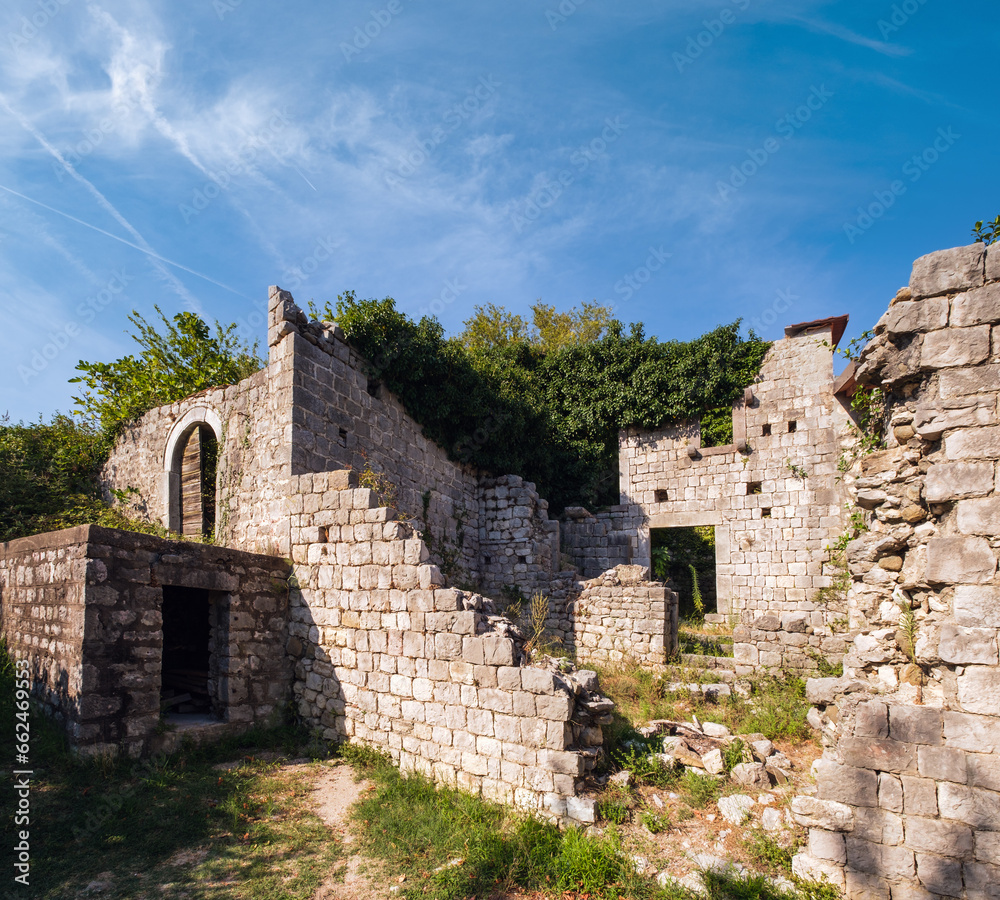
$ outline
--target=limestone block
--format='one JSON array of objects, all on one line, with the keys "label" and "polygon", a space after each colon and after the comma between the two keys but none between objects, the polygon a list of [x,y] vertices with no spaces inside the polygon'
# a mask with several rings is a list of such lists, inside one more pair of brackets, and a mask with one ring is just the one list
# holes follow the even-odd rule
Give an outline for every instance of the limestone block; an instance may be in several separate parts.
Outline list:
[{"label": "limestone block", "polygon": [[995,398],[986,396],[973,396],[960,406],[945,407],[934,401],[921,401],[914,414],[912,426],[918,436],[926,440],[938,440],[945,431],[975,426],[989,426],[997,424]]},{"label": "limestone block", "polygon": [[538,695],[535,700],[537,714],[541,719],[560,721],[558,722],[568,721],[572,713],[573,704],[571,698],[560,692],[549,695]]},{"label": "limestone block", "polygon": [[1000,821],[1000,793],[946,782],[938,784],[938,806],[941,817],[962,822],[976,829],[993,830]]},{"label": "limestone block", "polygon": [[770,787],[770,778],[763,764],[754,762],[752,763],[742,763],[734,766],[730,774],[731,779],[736,783],[749,787],[766,789]]},{"label": "limestone block", "polygon": [[995,628],[977,628],[945,623],[940,628],[938,653],[942,661],[962,665],[969,664],[998,665],[997,632]]},{"label": "limestone block", "polygon": [[894,704],[889,707],[890,737],[897,741],[929,745],[939,745],[942,741],[942,716],[940,710],[925,707]]},{"label": "limestone block", "polygon": [[928,333],[924,339],[921,355],[921,366],[931,369],[975,365],[985,360],[990,354],[990,329],[987,324],[968,328],[950,328]]},{"label": "limestone block", "polygon": [[[967,764],[965,751],[944,747],[920,746],[918,750],[918,768],[920,775],[927,779],[938,781],[947,781],[964,784],[967,780]],[[999,784],[993,789],[1000,789]],[[990,787],[991,785],[980,785]]]},{"label": "limestone block", "polygon": [[902,784],[899,777],[888,773],[878,773],[878,795],[880,807],[894,813],[901,813],[903,809],[903,801]]},{"label": "limestone block", "polygon": [[1000,427],[994,426],[986,426],[977,428],[964,429],[948,435],[945,439],[945,455],[950,460],[981,459],[995,459],[1000,458]]},{"label": "limestone block", "polygon": [[950,858],[929,853],[916,853],[917,875],[922,886],[933,893],[958,898],[963,896],[962,877],[962,866],[958,861]]},{"label": "limestone block", "polygon": [[878,776],[874,771],[837,764],[831,760],[821,759],[816,763],[815,772],[818,784],[818,795],[821,799],[835,801],[853,806],[873,807],[878,805]]},{"label": "limestone block", "polygon": [[884,702],[876,700],[870,700],[857,706],[855,718],[854,734],[859,737],[887,738],[889,734],[888,727],[888,708]]},{"label": "limestone block", "polygon": [[1000,627],[1000,587],[989,585],[957,585],[953,596],[953,610],[956,622],[961,625],[995,627]]},{"label": "limestone block", "polygon": [[981,537],[937,537],[928,542],[928,560],[926,576],[927,582],[945,584],[968,583],[979,584],[989,581],[996,571],[996,558],[988,542]]},{"label": "limestone block", "polygon": [[792,858],[792,874],[796,877],[809,881],[828,881],[842,890],[845,886],[844,868],[841,864],[826,860],[822,860],[807,853],[801,851]]},{"label": "limestone block", "polygon": [[487,666],[512,666],[514,662],[514,645],[511,639],[488,634],[483,636],[484,661]]},{"label": "limestone block", "polygon": [[750,818],[755,802],[753,798],[745,795],[736,794],[720,798],[718,802],[718,808],[724,820],[735,825],[742,825]]},{"label": "limestone block", "polygon": [[951,313],[951,326],[956,327],[963,327],[974,326],[986,323],[994,324],[1000,321],[1000,285],[992,284],[966,292],[954,298],[952,302]]},{"label": "limestone block", "polygon": [[971,245],[938,251],[923,256],[914,261],[909,284],[911,297],[915,300],[968,289],[983,285],[985,248],[983,244],[977,243]]},{"label": "limestone block", "polygon": [[524,689],[534,694],[544,694],[551,693],[555,688],[554,674],[546,670],[529,667],[525,667],[521,670],[522,684]]},{"label": "limestone block", "polygon": [[1000,896],[1000,866],[981,863],[967,862],[962,866],[967,900],[998,900]]},{"label": "limestone block", "polygon": [[907,816],[923,816],[932,817],[937,816],[938,812],[936,790],[936,783],[929,779],[905,775],[901,778],[904,795],[904,811]]},{"label": "limestone block", "polygon": [[[975,835],[975,858],[979,861],[995,865],[1000,865],[1000,833],[996,832],[977,831]],[[1000,886],[1000,882],[996,882],[997,886]]]},{"label": "limestone block", "polygon": [[841,756],[845,763],[860,768],[871,768],[883,771],[899,773],[916,770],[916,749],[913,745],[887,739],[849,737],[842,739],[838,747]]},{"label": "limestone block", "polygon": [[888,310],[884,318],[886,332],[891,335],[915,332],[927,332],[943,328],[948,324],[949,302],[944,296],[938,298],[916,301],[906,301],[895,303]]},{"label": "limestone block", "polygon": [[994,477],[994,464],[990,462],[958,462],[948,463],[944,462],[932,465],[927,473],[925,483],[925,494],[927,502],[935,503],[985,495],[993,491]]},{"label": "limestone block", "polygon": [[958,511],[957,522],[959,531],[964,534],[972,534],[993,535],[1000,534],[1000,498],[987,498],[962,500],[957,504]]},{"label": "limestone block", "polygon": [[818,828],[811,828],[809,832],[809,841],[808,846],[810,855],[819,859],[828,860],[844,865],[847,860],[845,839],[843,834],[826,831]]},{"label": "limestone block", "polygon": [[1000,708],[1000,671],[986,666],[970,666],[957,678],[959,702],[963,710],[969,712],[986,714],[995,716]]}]

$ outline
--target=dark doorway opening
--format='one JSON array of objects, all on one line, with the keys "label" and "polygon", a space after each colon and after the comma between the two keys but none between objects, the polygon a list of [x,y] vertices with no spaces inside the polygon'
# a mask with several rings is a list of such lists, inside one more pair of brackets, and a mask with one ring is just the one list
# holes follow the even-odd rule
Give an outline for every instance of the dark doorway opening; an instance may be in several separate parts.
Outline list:
[{"label": "dark doorway opening", "polygon": [[702,619],[705,613],[715,613],[717,609],[715,526],[694,526],[690,527],[651,529],[650,533],[654,577],[668,583],[678,594],[679,616],[683,619]]},{"label": "dark doorway opening", "polygon": [[211,592],[207,590],[164,585],[162,608],[163,645],[160,700],[162,713],[173,715],[214,715],[219,713],[213,699],[211,685],[212,651],[212,629],[216,608]]}]

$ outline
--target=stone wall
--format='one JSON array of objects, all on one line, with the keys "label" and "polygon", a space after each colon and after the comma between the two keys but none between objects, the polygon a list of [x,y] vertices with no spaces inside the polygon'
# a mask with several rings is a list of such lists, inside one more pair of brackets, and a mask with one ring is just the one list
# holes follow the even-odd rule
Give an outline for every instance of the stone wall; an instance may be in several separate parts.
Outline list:
[{"label": "stone wall", "polygon": [[560,523],[560,549],[565,558],[576,567],[583,578],[590,579],[618,566],[631,564],[641,521],[636,519],[636,511],[634,507],[618,505],[594,514],[581,507],[566,508]]},{"label": "stone wall", "polygon": [[627,660],[635,660],[650,668],[662,667],[677,654],[678,646],[678,597],[661,583],[648,581],[649,570],[636,566],[620,565],[582,583],[564,578],[553,581],[547,629],[560,640],[565,650],[584,663],[612,664]]},{"label": "stone wall", "polygon": [[701,449],[700,423],[684,423],[652,432],[631,429],[623,433],[620,445],[622,503],[632,506],[639,521],[636,563],[650,566],[650,529],[711,525],[715,527],[718,613],[738,615],[741,623],[734,635],[738,671],[746,676],[760,667],[808,670],[815,667],[815,656],[839,657],[845,646],[841,623],[846,611],[816,600],[819,591],[832,585],[827,549],[845,529],[844,494],[838,479],[838,463],[851,421],[843,403],[835,394],[832,359],[834,319],[786,328],[786,338],[772,345],[756,382],[733,408],[735,445]]},{"label": "stone wall", "polygon": [[927,255],[915,261],[909,285],[897,294],[857,364],[858,383],[885,391],[888,449],[859,456],[846,479],[859,528],[845,552],[850,577],[849,612],[856,635],[845,659],[844,678],[809,682],[810,697],[824,715],[826,752],[817,772],[818,798],[799,798],[793,808],[802,824],[811,825],[809,851],[796,862],[801,871],[825,871],[854,897],[995,897],[1000,883],[1000,844],[993,838],[1000,826],[1000,780],[995,773],[1000,731],[1000,668],[998,664],[1000,504],[996,473],[1000,450],[997,402],[1000,391],[1000,249],[974,245]]},{"label": "stone wall", "polygon": [[593,673],[564,673],[525,665],[524,638],[505,618],[492,614],[492,604],[480,596],[445,587],[443,577],[412,526],[397,519],[396,511],[379,505],[372,491],[358,488],[354,472],[303,475],[298,478],[292,527],[294,560],[300,591],[293,596],[291,631],[299,712],[332,740],[348,738],[387,750],[399,765],[482,794],[560,818],[593,821],[593,803],[574,798],[580,779],[594,766],[602,741],[601,725],[609,723],[611,703],[599,695]]},{"label": "stone wall", "polygon": [[536,590],[547,591],[559,561],[559,523],[548,519],[548,502],[540,498],[532,483],[523,481],[522,477],[509,475],[500,477],[485,477],[481,480],[479,541],[480,561],[480,587],[487,592],[496,593],[509,586],[517,588],[527,596]]},{"label": "stone wall", "polygon": [[164,586],[194,588],[213,592],[204,616],[211,617],[209,688],[219,720],[235,728],[266,720],[289,698],[291,673],[285,654],[289,570],[285,561],[194,543],[173,541],[94,526],[82,526],[5,543],[0,561],[0,625],[13,657],[30,660],[33,693],[65,726],[73,746],[85,752],[123,751],[133,755],[150,750],[158,739],[163,639],[162,603]]}]

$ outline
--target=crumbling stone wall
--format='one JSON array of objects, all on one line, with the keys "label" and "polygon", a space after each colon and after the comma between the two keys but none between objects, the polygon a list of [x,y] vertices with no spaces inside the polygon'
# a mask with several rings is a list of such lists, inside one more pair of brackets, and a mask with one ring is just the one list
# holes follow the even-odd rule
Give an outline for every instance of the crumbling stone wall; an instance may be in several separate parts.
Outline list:
[{"label": "crumbling stone wall", "polygon": [[299,476],[293,516],[293,554],[300,591],[293,596],[290,650],[295,657],[296,692],[300,713],[332,740],[349,738],[385,749],[402,768],[420,771],[438,780],[560,818],[593,821],[593,804],[575,797],[579,781],[594,766],[602,740],[601,725],[610,723],[611,702],[600,696],[593,673],[556,672],[524,664],[523,637],[504,618],[491,614],[491,603],[480,596],[444,586],[444,579],[412,526],[398,520],[395,510],[379,506],[371,490],[357,488],[354,474],[346,471]]},{"label": "crumbling stone wall", "polygon": [[843,610],[832,609],[816,596],[832,582],[827,549],[845,529],[844,495],[838,479],[838,463],[850,419],[834,388],[832,357],[834,320],[786,328],[786,338],[773,344],[764,362],[757,382],[734,407],[734,445],[701,449],[700,423],[683,423],[653,432],[631,429],[623,432],[620,445],[622,503],[634,508],[639,538],[635,563],[650,566],[650,529],[710,525],[715,527],[718,613],[739,615],[740,623],[733,635],[738,674],[752,674],[758,667],[814,670],[816,655],[836,658],[844,651]]},{"label": "crumbling stone wall", "polygon": [[174,541],[95,526],[79,527],[0,544],[0,627],[13,657],[30,661],[33,694],[64,725],[74,747],[88,753],[123,751],[133,755],[150,750],[156,740],[159,723],[163,637],[161,608],[164,585],[215,591],[209,687],[222,721],[234,727],[265,721],[290,697],[291,668],[285,655],[289,570],[286,561],[195,543]]},{"label": "crumbling stone wall", "polygon": [[554,582],[546,625],[549,632],[561,641],[563,647],[584,662],[612,664],[626,660],[636,660],[652,668],[661,667],[677,654],[678,646],[678,597],[660,582],[649,582],[649,570],[638,566],[620,565],[582,583],[564,577]]},{"label": "crumbling stone wall", "polygon": [[560,548],[563,555],[576,567],[583,578],[592,579],[617,566],[631,564],[637,545],[638,530],[642,520],[636,518],[636,510],[629,506],[617,505],[594,514],[582,507],[571,507],[566,509],[560,522]]},{"label": "crumbling stone wall", "polygon": [[997,402],[1000,385],[1000,249],[974,245],[931,254],[915,261],[909,285],[897,294],[856,366],[858,383],[885,391],[888,449],[860,457],[845,480],[866,528],[845,548],[851,583],[848,599],[852,626],[858,632],[846,656],[844,678],[809,682],[810,697],[823,713],[826,752],[817,772],[818,797],[797,799],[793,810],[802,824],[811,825],[809,850],[796,861],[801,871],[822,871],[847,887],[849,897],[943,896],[961,898],[995,897],[1000,879],[1000,847],[994,837],[1000,824],[1000,782],[995,761],[1000,750],[1000,668],[998,664],[1000,507],[996,476],[1000,447]]},{"label": "crumbling stone wall", "polygon": [[509,586],[515,587],[528,596],[535,590],[547,591],[559,561],[559,523],[548,519],[548,502],[539,497],[534,485],[518,476],[509,475],[500,477],[484,477],[481,481],[480,507],[482,514],[479,528],[480,582],[482,590],[493,594]]}]

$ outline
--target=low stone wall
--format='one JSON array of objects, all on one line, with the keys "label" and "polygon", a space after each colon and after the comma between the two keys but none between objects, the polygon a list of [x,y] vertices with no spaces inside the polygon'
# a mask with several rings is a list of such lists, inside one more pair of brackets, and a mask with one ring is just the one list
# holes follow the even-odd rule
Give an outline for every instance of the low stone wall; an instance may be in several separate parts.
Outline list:
[{"label": "low stone wall", "polygon": [[563,578],[554,582],[546,628],[581,662],[606,663],[634,660],[650,667],[662,666],[678,652],[678,597],[661,583],[648,581],[648,570],[638,566],[619,566],[581,584],[572,579],[569,573],[562,573]]},{"label": "low stone wall", "polygon": [[300,589],[293,596],[290,649],[297,658],[295,691],[301,715],[322,729],[326,739],[359,741],[386,750],[403,769],[421,771],[436,780],[559,818],[593,822],[593,803],[575,798],[580,779],[595,765],[602,741],[601,725],[610,723],[611,702],[600,696],[593,673],[556,672],[524,664],[523,636],[505,619],[491,614],[488,600],[443,585],[443,578],[411,525],[398,521],[394,510],[379,506],[371,490],[358,489],[352,472],[303,475],[294,502],[300,504],[292,522],[293,558]]},{"label": "low stone wall", "polygon": [[734,654],[737,671],[743,676],[749,675],[758,667],[775,668],[802,673],[816,672],[817,659],[831,659],[843,656],[850,644],[851,639],[848,635],[833,633],[825,621],[829,616],[819,611],[809,613],[797,612],[760,616],[748,624],[737,625],[733,630]]},{"label": "low stone wall", "polygon": [[584,579],[594,578],[617,566],[631,564],[633,553],[632,540],[637,527],[634,509],[627,506],[616,506],[593,515],[582,507],[567,508],[560,523],[561,553],[569,559]]},{"label": "low stone wall", "polygon": [[30,660],[34,694],[63,721],[73,746],[87,752],[126,752],[133,756],[150,750],[159,729],[163,636],[162,607],[164,586],[195,588],[211,592],[210,665],[209,692],[221,721],[236,727],[267,720],[290,696],[291,668],[285,657],[289,568],[285,561],[196,543],[174,541],[94,526],[82,526],[7,543],[0,559],[0,624],[13,657]]}]

